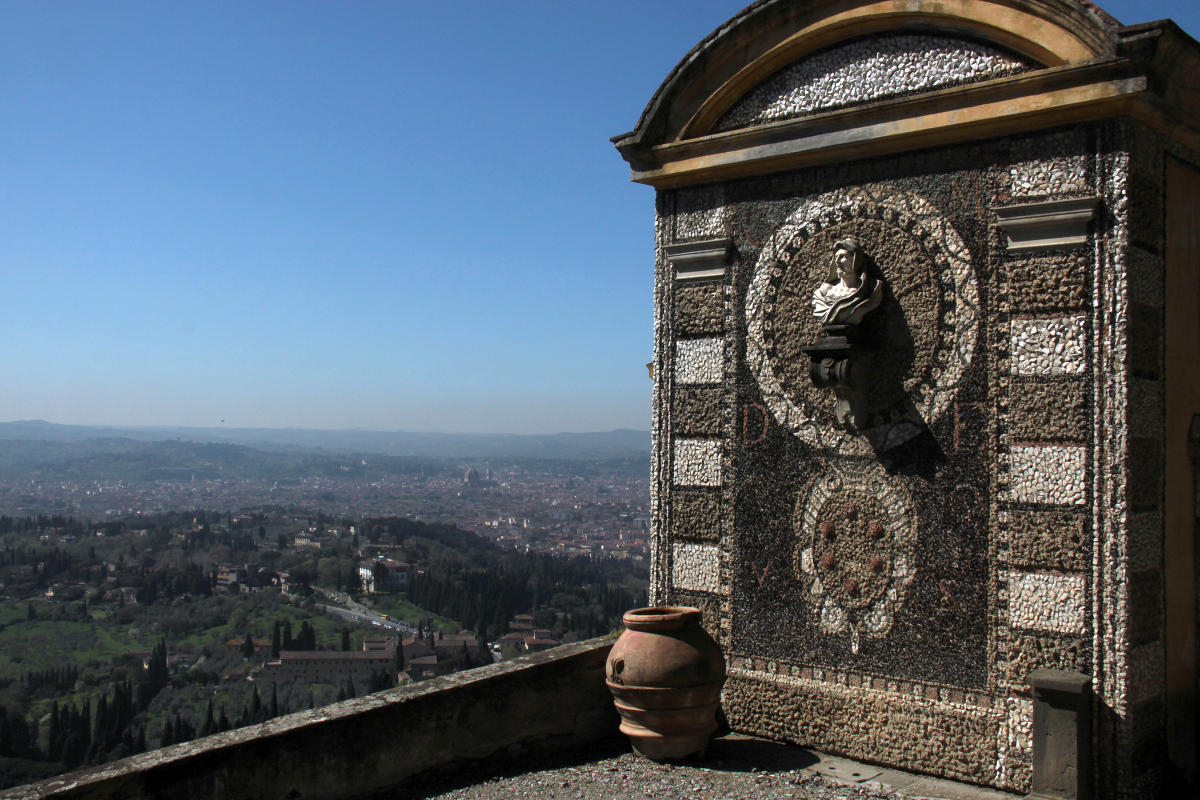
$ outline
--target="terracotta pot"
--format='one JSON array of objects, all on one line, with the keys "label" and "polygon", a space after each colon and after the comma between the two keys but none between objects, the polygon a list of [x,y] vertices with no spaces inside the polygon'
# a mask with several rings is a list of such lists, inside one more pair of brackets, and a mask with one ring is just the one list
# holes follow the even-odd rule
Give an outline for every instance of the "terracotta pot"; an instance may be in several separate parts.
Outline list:
[{"label": "terracotta pot", "polygon": [[629,737],[636,752],[657,761],[681,759],[703,751],[717,726],[715,716],[726,675],[724,659],[719,647],[700,625],[701,613],[695,607],[665,606],[631,610],[622,616],[626,629],[610,651],[606,666],[607,684],[622,720],[620,730]]}]

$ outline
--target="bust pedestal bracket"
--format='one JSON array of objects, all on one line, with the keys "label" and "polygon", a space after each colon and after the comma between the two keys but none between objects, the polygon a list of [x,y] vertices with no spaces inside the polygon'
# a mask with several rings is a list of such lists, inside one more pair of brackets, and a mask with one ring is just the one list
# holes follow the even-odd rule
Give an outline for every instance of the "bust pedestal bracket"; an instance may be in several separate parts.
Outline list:
[{"label": "bust pedestal bracket", "polygon": [[809,374],[815,386],[822,388],[832,388],[836,396],[836,414],[839,425],[850,431],[858,432],[866,426],[867,418],[865,406],[866,388],[868,384],[872,357],[876,348],[859,343],[855,326],[843,325],[825,326],[824,334],[814,344],[800,348],[811,358]]}]

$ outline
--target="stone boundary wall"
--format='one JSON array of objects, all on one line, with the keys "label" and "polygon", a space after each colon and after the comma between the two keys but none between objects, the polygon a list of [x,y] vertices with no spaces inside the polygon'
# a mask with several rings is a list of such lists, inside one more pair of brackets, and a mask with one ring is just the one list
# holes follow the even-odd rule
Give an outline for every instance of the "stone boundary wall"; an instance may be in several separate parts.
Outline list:
[{"label": "stone boundary wall", "polygon": [[614,640],[603,638],[562,646],[545,652],[298,713],[0,792],[0,800],[51,798],[131,800],[169,797],[173,800],[260,798],[355,798],[395,789],[414,776],[442,773],[484,759],[563,750],[616,736],[619,722],[604,682],[604,663]]}]

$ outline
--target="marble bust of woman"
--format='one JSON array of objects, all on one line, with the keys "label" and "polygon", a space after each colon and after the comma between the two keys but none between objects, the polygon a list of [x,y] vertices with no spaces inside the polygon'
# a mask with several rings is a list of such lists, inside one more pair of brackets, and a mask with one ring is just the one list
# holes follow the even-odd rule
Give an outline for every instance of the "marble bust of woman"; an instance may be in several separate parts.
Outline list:
[{"label": "marble bust of woman", "polygon": [[824,326],[857,326],[866,314],[878,307],[882,300],[883,282],[866,272],[865,260],[858,240],[854,237],[847,237],[835,243],[835,251],[830,263],[826,279],[813,293],[813,313]]}]

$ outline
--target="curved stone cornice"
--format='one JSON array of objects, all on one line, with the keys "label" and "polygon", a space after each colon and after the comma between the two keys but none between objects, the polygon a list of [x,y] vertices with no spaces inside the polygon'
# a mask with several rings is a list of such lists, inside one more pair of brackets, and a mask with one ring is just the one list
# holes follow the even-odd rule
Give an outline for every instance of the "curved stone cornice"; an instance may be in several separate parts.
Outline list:
[{"label": "curved stone cornice", "polygon": [[1068,0],[832,0],[758,0],[704,39],[679,63],[656,92],[632,132],[614,140],[620,145],[653,145],[703,135],[729,106],[768,76],[813,52],[845,40],[882,31],[894,32],[903,29],[934,30],[990,42],[1048,66],[1078,63],[1112,54],[1114,20],[1091,4]]},{"label": "curved stone cornice", "polygon": [[[1200,145],[1200,112],[1194,90],[1200,47],[1170,22],[1125,27],[1087,0],[758,0],[705,38],[679,63],[655,93],[632,132],[612,139],[631,167],[633,180],[665,188],[802,166],[830,159],[860,158],[1126,114],[1189,139],[1188,146]],[[774,74],[842,44],[874,35],[905,33],[970,41],[1011,53],[1032,67],[1017,74],[873,100],[730,130],[718,130],[722,115]]]}]

